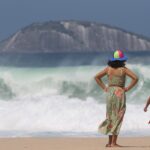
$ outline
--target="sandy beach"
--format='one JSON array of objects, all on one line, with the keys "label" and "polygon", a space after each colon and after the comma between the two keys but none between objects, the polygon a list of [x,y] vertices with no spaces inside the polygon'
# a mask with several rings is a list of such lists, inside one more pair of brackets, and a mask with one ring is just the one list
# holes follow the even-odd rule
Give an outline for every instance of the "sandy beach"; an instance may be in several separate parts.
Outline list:
[{"label": "sandy beach", "polygon": [[118,142],[124,147],[120,148],[105,148],[105,145],[107,141],[107,138],[70,138],[66,137],[68,138],[1,138],[0,141],[0,149],[3,150],[97,150],[112,149],[135,150],[150,150],[150,137],[138,137],[134,138],[132,137],[128,138],[124,137],[120,138]]}]

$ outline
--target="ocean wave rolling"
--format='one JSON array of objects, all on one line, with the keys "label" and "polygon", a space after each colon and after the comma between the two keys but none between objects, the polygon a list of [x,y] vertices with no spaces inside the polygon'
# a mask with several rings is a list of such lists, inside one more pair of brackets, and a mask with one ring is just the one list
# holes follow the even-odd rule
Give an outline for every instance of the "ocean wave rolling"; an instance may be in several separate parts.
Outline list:
[{"label": "ocean wave rolling", "polygon": [[[75,135],[102,136],[97,131],[98,126],[105,118],[106,107],[105,100],[106,95],[98,86],[94,80],[95,74],[105,67],[103,66],[98,66],[85,66],[63,67],[35,68],[26,68],[4,67],[0,67],[0,136],[27,136],[42,135],[42,133],[47,136],[60,135],[69,135],[67,136]],[[126,136],[135,135],[150,135],[149,132],[150,126],[148,125],[149,117],[149,112],[144,113],[143,108],[149,95],[150,81],[149,71],[150,65],[138,65],[128,64],[127,67],[131,68],[135,72],[136,72],[140,79],[138,85],[134,89],[127,93],[127,109],[122,127],[121,134]],[[105,77],[103,81],[107,81]],[[129,79],[127,83],[129,83]]]}]

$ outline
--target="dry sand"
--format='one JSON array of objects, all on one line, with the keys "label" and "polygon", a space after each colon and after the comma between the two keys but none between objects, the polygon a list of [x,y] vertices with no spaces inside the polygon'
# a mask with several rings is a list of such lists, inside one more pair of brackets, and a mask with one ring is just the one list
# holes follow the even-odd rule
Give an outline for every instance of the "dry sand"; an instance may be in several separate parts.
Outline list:
[{"label": "dry sand", "polygon": [[0,141],[0,150],[98,150],[113,149],[120,150],[118,149],[127,150],[150,150],[150,137],[142,137],[136,138],[130,137],[132,138],[127,138],[123,137],[125,138],[119,138],[118,143],[124,146],[121,148],[105,148],[105,145],[107,141],[107,138],[1,138]]}]

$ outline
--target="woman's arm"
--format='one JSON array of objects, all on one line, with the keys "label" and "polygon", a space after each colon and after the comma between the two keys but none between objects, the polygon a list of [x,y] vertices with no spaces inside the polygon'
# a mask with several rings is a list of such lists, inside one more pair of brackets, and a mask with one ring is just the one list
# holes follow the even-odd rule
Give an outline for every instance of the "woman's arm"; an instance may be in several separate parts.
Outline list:
[{"label": "woman's arm", "polygon": [[132,79],[131,83],[125,88],[126,93],[128,91],[135,86],[135,85],[138,81],[138,78],[135,73],[133,73],[130,69],[126,68],[125,71],[126,75],[130,77]]},{"label": "woman's arm", "polygon": [[96,73],[95,79],[98,85],[106,92],[107,92],[107,87],[106,86],[101,79],[101,78],[107,74],[108,67],[106,67],[106,68],[97,74]]},{"label": "woman's arm", "polygon": [[150,96],[148,99],[145,107],[144,110],[146,112],[148,107],[150,104]]}]

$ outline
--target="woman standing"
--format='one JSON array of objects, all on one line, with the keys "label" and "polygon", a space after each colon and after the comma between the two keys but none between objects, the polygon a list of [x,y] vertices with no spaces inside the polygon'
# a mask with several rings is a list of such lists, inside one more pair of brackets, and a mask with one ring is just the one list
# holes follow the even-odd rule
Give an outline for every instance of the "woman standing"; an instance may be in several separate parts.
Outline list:
[{"label": "woman standing", "polygon": [[[106,120],[100,124],[99,129],[100,132],[104,134],[108,134],[109,136],[109,140],[107,145],[105,146],[108,147],[119,147],[121,146],[117,144],[117,139],[120,129],[122,123],[126,108],[126,99],[125,92],[129,91],[137,82],[138,81],[138,77],[129,69],[126,67],[125,66],[125,62],[127,61],[127,57],[125,56],[121,50],[117,50],[114,52],[114,56],[108,61],[108,65],[105,69],[98,73],[95,77],[95,79],[99,86],[106,92],[107,92],[107,97],[106,116]],[[101,80],[106,74],[108,78],[108,87],[104,84],[102,80]],[[132,79],[131,83],[127,86],[125,87],[126,76],[128,76]]]}]

